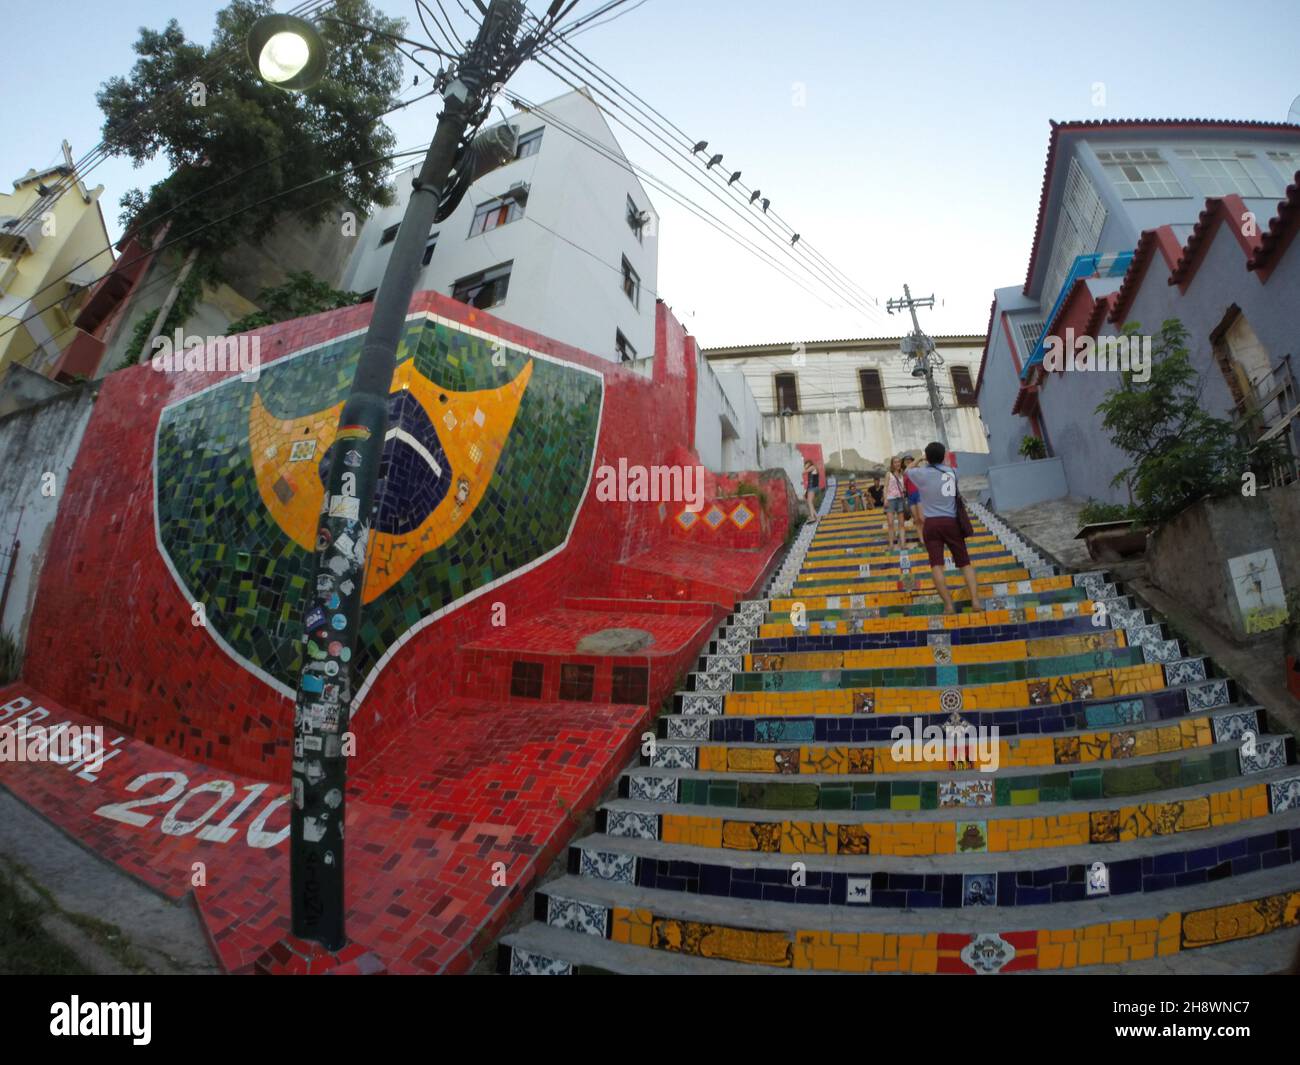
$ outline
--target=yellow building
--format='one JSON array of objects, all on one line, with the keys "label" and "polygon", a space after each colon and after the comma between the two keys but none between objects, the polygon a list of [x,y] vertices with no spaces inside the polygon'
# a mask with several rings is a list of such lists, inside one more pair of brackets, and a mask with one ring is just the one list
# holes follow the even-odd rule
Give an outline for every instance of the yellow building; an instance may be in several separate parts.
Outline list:
[{"label": "yellow building", "polygon": [[72,324],[93,283],[111,269],[114,259],[99,202],[104,186],[88,189],[76,174],[70,147],[66,141],[61,144],[65,162],[42,171],[31,170],[13,182],[13,193],[0,193],[0,376],[17,363],[48,377],[62,352],[78,333]]}]

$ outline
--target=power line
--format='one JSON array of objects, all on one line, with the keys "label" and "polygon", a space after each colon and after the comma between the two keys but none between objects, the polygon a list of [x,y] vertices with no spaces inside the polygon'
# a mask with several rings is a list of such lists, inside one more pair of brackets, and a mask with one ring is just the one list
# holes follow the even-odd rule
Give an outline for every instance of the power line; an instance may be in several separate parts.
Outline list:
[{"label": "power line", "polygon": [[613,163],[631,173],[638,174],[653,187],[771,266],[831,310],[836,308],[821,295],[810,289],[765,250],[729,227],[705,208],[701,207],[688,197],[674,189],[647,169],[569,126],[556,116],[509,89],[504,89],[503,94],[518,106],[544,118],[550,127],[556,128],[600,154]]},{"label": "power line", "polygon": [[[715,184],[702,179],[693,167],[684,166],[607,108],[597,103],[598,107],[611,119],[626,129],[698,184],[785,254],[791,253],[791,246],[755,221],[752,213],[738,208],[732,199],[720,193]],[[856,300],[852,293],[847,292],[823,271],[809,268],[801,259],[791,254],[791,258],[795,266],[801,267],[817,282],[844,299],[851,309],[857,309],[869,322],[878,312]],[[576,88],[575,83],[553,70],[539,58],[539,65],[570,86]],[[549,58],[569,74],[581,78],[580,74],[553,55]],[[622,111],[627,112],[606,93],[596,90]],[[629,116],[640,125],[645,126],[634,116]]]},{"label": "power line", "polygon": [[[559,126],[619,165],[642,174],[658,188],[662,189],[676,202],[685,206],[700,218],[706,216],[709,223],[778,270],[784,276],[832,310],[837,309],[821,295],[811,290],[781,265],[770,253],[747,237],[743,237],[732,227],[710,211],[676,190],[642,166],[629,162],[624,156],[611,153],[605,146],[593,141],[584,135],[579,136],[553,116],[548,116],[544,109],[507,90],[505,95],[528,109],[547,117],[550,122]],[[719,198],[710,183],[700,181],[696,173],[682,166],[655,146],[650,144],[656,151],[689,177],[723,202],[729,209],[745,218],[724,198]],[[644,137],[606,109],[600,108],[605,114],[645,142]],[[572,88],[579,88],[573,82],[552,70],[539,59],[539,64]],[[814,280],[819,284],[825,285],[824,279],[814,276]],[[780,250],[787,250],[778,243]],[[760,235],[767,235],[760,229]],[[834,286],[827,286],[833,292]],[[846,309],[858,309],[851,306]]]},{"label": "power line", "polygon": [[[561,44],[566,56],[589,75],[594,76],[592,67],[642,104],[676,133],[678,138],[673,138],[675,148],[690,156],[692,161],[697,159],[693,148],[701,142],[693,140],[689,135],[620,80],[574,46]],[[807,242],[800,238],[797,247],[840,278],[872,305],[874,313],[878,314],[879,300],[864,289]],[[732,192],[741,191],[741,200],[745,199],[743,193],[751,193],[746,205],[752,205],[758,198],[758,191],[751,190],[737,177],[735,181],[726,181],[726,187]],[[778,213],[764,209],[763,219],[775,218],[783,228],[778,230],[784,236],[795,237],[795,231]],[[725,180],[722,174],[706,167],[707,172],[714,175],[720,184]],[[649,117],[644,110],[637,108],[644,117]],[[668,129],[656,122],[666,134]],[[609,82],[602,82],[609,89]],[[617,95],[623,96],[615,89]]]},{"label": "power line", "polygon": [[[132,300],[164,283],[169,283],[180,274],[184,265],[179,265],[159,273],[131,292]],[[77,328],[74,322],[60,329],[51,335],[51,341],[61,336],[65,333]],[[428,146],[395,154],[393,158],[402,157],[426,151]],[[390,169],[382,174],[381,178],[388,178],[408,168],[400,167]],[[323,206],[330,203],[332,199],[326,198],[318,201],[313,206]]]},{"label": "power line", "polygon": [[[423,153],[428,149],[425,147],[383,155],[352,165],[278,192],[243,206],[219,218],[211,220],[180,236],[168,240],[120,265],[124,268],[158,253],[211,227],[225,222],[247,211],[279,198],[378,162]],[[1,339],[34,318],[38,317],[61,300],[55,301],[19,320],[0,333]],[[319,206],[329,201],[322,200],[311,206]],[[102,254],[102,250],[92,257]],[[44,287],[49,287],[60,279]]]},{"label": "power line", "polygon": [[[290,153],[286,151],[259,161],[193,194],[150,219],[151,223],[156,223],[196,199],[207,194],[224,185],[253,171],[282,159]],[[137,234],[138,228],[125,234],[117,241],[96,249],[89,257],[74,265],[62,274],[50,280],[28,297],[29,303],[64,280],[83,266],[91,263],[107,250],[111,250],[115,244],[120,245]],[[371,122],[437,93],[435,89],[394,105],[370,118]],[[61,296],[35,313],[39,316],[66,297]],[[91,284],[96,283],[113,270],[117,265],[116,260],[103,275]],[[337,173],[345,173],[369,164],[358,164]],[[12,330],[0,332],[1,338]],[[17,324],[30,320],[31,315]],[[334,140],[344,139],[342,135]],[[402,92],[410,92],[409,87]]]}]

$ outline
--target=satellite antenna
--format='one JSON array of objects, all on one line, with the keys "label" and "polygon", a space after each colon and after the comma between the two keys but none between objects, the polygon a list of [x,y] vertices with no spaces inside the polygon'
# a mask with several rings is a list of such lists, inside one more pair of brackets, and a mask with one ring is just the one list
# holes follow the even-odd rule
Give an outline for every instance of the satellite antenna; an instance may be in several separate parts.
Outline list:
[{"label": "satellite antenna", "polygon": [[1295,125],[1300,125],[1300,96],[1297,96],[1290,105],[1288,116],[1288,122]]}]

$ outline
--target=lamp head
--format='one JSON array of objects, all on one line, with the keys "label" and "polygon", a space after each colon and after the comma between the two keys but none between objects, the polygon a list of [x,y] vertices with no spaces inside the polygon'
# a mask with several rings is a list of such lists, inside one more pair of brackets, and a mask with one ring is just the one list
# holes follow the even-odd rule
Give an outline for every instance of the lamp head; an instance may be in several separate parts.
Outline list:
[{"label": "lamp head", "polygon": [[272,14],[259,19],[250,30],[247,47],[250,62],[264,82],[287,91],[300,91],[311,87],[319,82],[324,73],[327,59],[327,48],[317,28],[309,21],[292,15]]}]

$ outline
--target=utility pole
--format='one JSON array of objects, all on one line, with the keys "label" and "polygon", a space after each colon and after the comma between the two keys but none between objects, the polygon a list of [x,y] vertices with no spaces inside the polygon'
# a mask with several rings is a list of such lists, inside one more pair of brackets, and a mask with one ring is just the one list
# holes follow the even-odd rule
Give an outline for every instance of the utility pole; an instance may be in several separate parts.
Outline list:
[{"label": "utility pole", "polygon": [[463,170],[474,163],[467,136],[488,112],[491,88],[509,77],[526,57],[533,40],[515,43],[525,11],[522,0],[491,0],[476,37],[450,77],[436,131],[417,178],[374,302],[372,316],[332,450],[325,501],[319,523],[314,566],[304,606],[303,664],[295,706],[290,846],[290,886],[293,935],[336,952],[345,945],[344,838],[347,754],[342,743],[348,732],[372,511],[388,425],[388,408],[397,351],[419,274],[426,239],[441,205],[465,182]]},{"label": "utility pole", "polygon": [[926,385],[929,405],[936,429],[936,439],[947,448],[948,444],[943,418],[941,401],[934,375],[935,368],[943,365],[944,361],[935,348],[932,340],[921,330],[916,312],[917,307],[933,308],[934,304],[934,295],[921,299],[911,298],[909,285],[904,284],[904,298],[888,300],[887,311],[891,314],[898,310],[906,309],[910,312],[913,324],[913,331],[908,338],[910,345],[905,344],[904,349],[909,359],[914,362],[912,373],[913,377],[924,377]]}]

